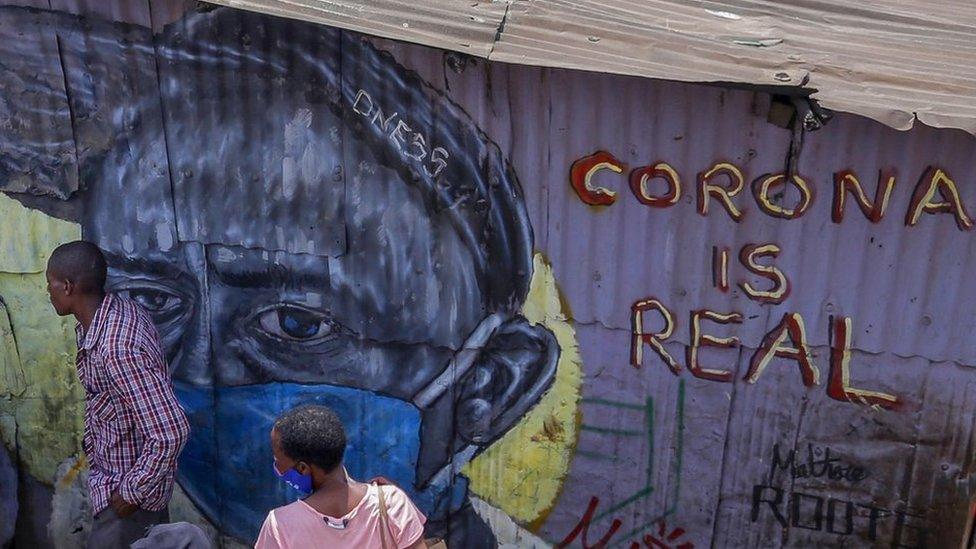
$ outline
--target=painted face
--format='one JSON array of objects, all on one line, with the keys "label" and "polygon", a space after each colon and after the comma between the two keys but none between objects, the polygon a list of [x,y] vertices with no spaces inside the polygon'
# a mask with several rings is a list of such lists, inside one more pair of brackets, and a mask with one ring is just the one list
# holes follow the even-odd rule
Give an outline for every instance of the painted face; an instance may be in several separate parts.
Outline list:
[{"label": "painted face", "polygon": [[[556,357],[553,335],[516,314],[528,291],[532,267],[531,230],[513,168],[463,109],[355,33],[235,10],[205,8],[156,30],[64,15],[62,23],[84,30],[65,34],[54,91],[61,102],[67,89],[79,141],[78,170],[62,170],[59,156],[50,177],[76,172],[82,180],[76,200],[61,210],[81,217],[84,238],[102,247],[109,264],[108,290],[136,300],[151,314],[161,334],[176,389],[193,427],[177,475],[193,502],[223,533],[251,539],[268,508],[288,502],[266,467],[271,453],[263,440],[274,416],[305,401],[331,405],[350,429],[346,465],[355,477],[387,476],[412,494],[436,528],[447,528],[448,511],[459,509],[466,487],[459,468],[526,414],[552,379]],[[49,279],[51,302],[60,313],[66,313],[68,289]],[[470,506],[463,508],[465,529],[479,522]]]},{"label": "painted face", "polygon": [[[405,71],[358,41],[315,26],[303,26],[302,52],[267,53],[264,60],[242,52],[235,22],[225,28],[215,23],[200,51],[222,51],[213,78],[232,78],[242,95],[224,94],[185,76],[198,45],[160,57],[159,72],[164,111],[154,88],[131,102],[142,106],[120,114],[140,121],[127,127],[126,140],[99,159],[86,196],[84,234],[104,249],[109,263],[109,289],[138,301],[152,314],[167,351],[174,383],[191,421],[191,439],[181,457],[178,480],[194,502],[221,530],[246,540],[253,536],[268,508],[287,503],[289,495],[266,468],[270,457],[265,439],[273,417],[303,402],[330,405],[348,428],[347,468],[354,477],[387,476],[409,492],[434,521],[462,502],[465,484],[448,465],[464,443],[453,421],[454,380],[438,385],[437,398],[423,398],[473,331],[501,307],[512,308],[527,287],[531,238],[520,206],[499,179],[508,167],[469,120],[462,120],[448,103],[434,110],[420,82],[402,91],[383,92],[390,81],[402,81]],[[397,134],[384,133],[365,116],[382,105],[406,116],[412,104],[426,105],[423,134],[402,120]],[[491,257],[516,274],[485,283],[486,257]],[[427,156],[432,142],[445,145],[433,166]],[[269,32],[273,19],[252,22],[256,34]],[[362,67],[362,74],[339,77],[339,66]],[[367,102],[355,91],[362,85],[374,91]],[[268,72],[287,71],[288,78],[268,78]],[[203,17],[185,27],[211,24]],[[419,181],[437,171],[441,180]],[[237,71],[226,68],[224,62],[241,63]],[[213,62],[209,54],[191,62]],[[478,403],[490,407],[490,394]],[[376,60],[359,64],[359,55]]]},{"label": "painted face", "polygon": [[[460,505],[464,482],[430,484],[431,477],[450,460],[451,430],[422,429],[423,411],[411,402],[446,366],[480,317],[470,298],[463,253],[453,257],[457,267],[441,276],[424,266],[443,253],[427,235],[436,230],[430,225],[405,242],[399,238],[409,233],[387,211],[385,221],[391,224],[378,234],[376,225],[350,241],[351,246],[364,246],[337,259],[185,243],[165,252],[148,247],[124,258],[120,250],[108,250],[111,271],[110,289],[140,302],[152,315],[168,348],[175,386],[192,424],[191,438],[183,454],[177,478],[200,509],[227,533],[248,540],[269,508],[282,505],[298,496],[268,471],[268,451],[264,436],[276,415],[302,403],[321,403],[336,409],[349,429],[350,447],[346,460],[351,474],[359,479],[382,475],[397,480],[429,513]],[[101,244],[139,240],[139,224],[133,224],[118,238],[103,238]],[[423,251],[418,258],[403,254],[410,244]],[[405,203],[405,218],[421,214]],[[446,255],[436,260],[448,265],[453,261]],[[440,235],[439,241],[450,241],[451,233]],[[286,471],[288,463],[279,463],[279,471]]]},{"label": "painted face", "polygon": [[[140,185],[141,198],[96,188],[87,211],[86,230],[105,251],[110,265],[109,289],[137,301],[151,313],[166,346],[175,385],[191,421],[191,439],[183,453],[178,474],[181,485],[204,513],[227,533],[247,540],[270,507],[284,504],[298,495],[271,475],[266,433],[277,414],[302,403],[315,402],[332,406],[349,427],[348,468],[353,477],[366,478],[382,475],[397,481],[430,512],[460,505],[464,482],[431,484],[433,476],[450,461],[453,433],[450,426],[423,430],[424,412],[412,401],[446,366],[484,316],[473,258],[452,225],[429,213],[414,191],[393,171],[369,160],[350,175],[347,192],[359,197],[339,218],[320,217],[320,224],[335,223],[346,231],[346,250],[334,257],[185,241],[181,243],[171,222],[173,198],[158,194],[156,185]],[[253,193],[213,179],[211,200],[251,204]],[[307,214],[288,215],[286,210],[275,222],[285,235],[297,230],[296,221]],[[294,202],[292,213],[310,206]],[[380,415],[363,414],[368,410],[386,410]],[[120,201],[140,205],[134,211]],[[228,479],[213,471],[233,473]]]}]

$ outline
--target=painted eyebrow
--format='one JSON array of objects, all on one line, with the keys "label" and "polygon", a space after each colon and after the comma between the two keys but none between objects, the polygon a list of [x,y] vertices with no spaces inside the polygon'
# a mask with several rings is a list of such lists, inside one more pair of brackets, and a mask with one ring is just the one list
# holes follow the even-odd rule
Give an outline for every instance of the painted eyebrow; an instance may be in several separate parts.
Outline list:
[{"label": "painted eyebrow", "polygon": [[185,270],[169,262],[150,260],[145,258],[124,256],[113,253],[107,252],[105,254],[109,266],[130,273],[149,273],[162,277],[182,280],[189,276]]},{"label": "painted eyebrow", "polygon": [[211,263],[212,272],[220,283],[229,286],[247,288],[263,288],[278,287],[301,288],[307,286],[320,290],[328,288],[331,282],[328,273],[309,270],[298,270],[281,264],[267,263],[260,268],[236,267],[229,269],[221,269],[217,263]]}]

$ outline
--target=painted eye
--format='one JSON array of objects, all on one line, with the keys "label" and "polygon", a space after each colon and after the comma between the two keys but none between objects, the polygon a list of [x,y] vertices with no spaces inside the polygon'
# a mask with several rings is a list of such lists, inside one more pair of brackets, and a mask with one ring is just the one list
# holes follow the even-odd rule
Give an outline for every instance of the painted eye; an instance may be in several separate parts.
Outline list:
[{"label": "painted eye", "polygon": [[333,326],[326,315],[299,307],[291,305],[280,305],[260,313],[256,319],[261,331],[273,337],[288,341],[294,341],[306,343],[318,342],[329,337],[333,331]]},{"label": "painted eye", "polygon": [[130,287],[117,290],[117,293],[129,298],[137,302],[149,312],[154,315],[165,315],[172,312],[181,306],[183,299],[178,295],[170,291],[156,287]]}]

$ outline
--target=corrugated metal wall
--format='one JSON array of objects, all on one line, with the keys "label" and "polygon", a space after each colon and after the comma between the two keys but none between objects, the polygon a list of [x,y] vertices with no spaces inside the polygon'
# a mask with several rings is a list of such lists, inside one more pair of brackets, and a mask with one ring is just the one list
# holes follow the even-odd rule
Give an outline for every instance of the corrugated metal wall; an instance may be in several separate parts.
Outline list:
[{"label": "corrugated metal wall", "polygon": [[[69,73],[66,98],[51,93],[66,81],[43,48],[14,62],[16,75],[31,74],[34,80],[0,86],[7,125],[0,135],[0,187],[15,194],[29,188],[47,198],[19,198],[34,209],[81,221],[86,235],[146,261],[171,247],[180,251],[175,266],[202,289],[197,308],[180,321],[207,335],[169,339],[180,365],[197,356],[198,368],[182,371],[191,386],[256,386],[218,346],[233,319],[225,294],[245,291],[216,281],[222,265],[250,255],[252,265],[318,268],[340,294],[321,298],[354,308],[358,291],[344,281],[369,278],[371,261],[383,265],[391,279],[366,283],[375,311],[348,311],[353,333],[397,347],[399,361],[447,360],[478,325],[471,296],[487,287],[513,300],[496,310],[523,315],[555,337],[561,358],[544,394],[491,444],[451,456],[452,467],[465,469],[450,489],[469,492],[438,519],[457,544],[499,543],[671,547],[958,546],[966,533],[973,490],[973,420],[976,413],[976,345],[973,341],[973,232],[960,229],[952,212],[922,213],[916,225],[905,225],[914,195],[924,195],[935,167],[952,177],[966,211],[976,213],[976,140],[965,132],[924,127],[901,133],[866,119],[837,113],[822,130],[804,133],[795,166],[814,194],[809,210],[795,220],[764,214],[754,196],[753,180],[784,170],[797,134],[767,121],[772,98],[749,91],[484,62],[453,53],[375,39],[356,55],[358,36],[302,26],[301,40],[320,40],[322,51],[340,50],[336,82],[321,82],[332,99],[289,98],[308,81],[284,81],[268,108],[241,109],[241,132],[263,127],[269,136],[286,135],[297,122],[327,146],[331,129],[309,121],[333,120],[340,151],[325,155],[342,167],[343,198],[276,208],[263,197],[275,188],[247,187],[255,175],[273,179],[295,167],[278,157],[234,162],[236,152],[261,156],[263,147],[206,118],[215,106],[186,119],[163,92],[164,149],[147,148],[170,165],[168,189],[165,170],[146,167],[101,196],[91,166],[139,161],[97,152],[98,140],[78,131],[98,125],[116,106],[99,101],[89,125],[68,108],[75,80]],[[364,88],[384,111],[420,133],[431,148],[443,143],[451,162],[474,166],[470,172],[447,172],[441,188],[473,180],[446,208],[417,201],[396,164],[398,156],[363,137],[352,102]],[[504,220],[477,225],[475,253],[444,230],[510,202],[509,218],[526,211],[536,253],[527,297],[502,262],[487,278],[465,274],[465,260],[491,254]],[[182,6],[152,3],[51,5],[57,11],[127,22],[178,35]],[[835,172],[854,171],[873,199],[880,169],[897,174],[887,211],[878,224],[869,222],[849,192],[843,222],[831,221]],[[640,367],[633,365],[634,304],[655,297],[674,315],[674,333],[662,344],[681,368],[675,375],[645,342]],[[364,387],[388,396],[423,394],[421,373],[388,379],[376,357],[392,350],[357,355],[370,367],[335,381],[330,373],[286,374],[290,380]],[[697,212],[697,175],[722,160],[742,170],[746,187],[733,199],[745,216],[736,224],[713,196],[707,217]],[[273,20],[239,16],[228,33],[249,42],[237,53],[272,72],[307,49],[247,30],[257,21],[274,30]],[[666,209],[641,204],[627,182],[632,170],[664,161],[680,175],[681,197]],[[694,310],[741,314],[741,323],[700,322],[705,335],[739,338],[735,348],[697,346],[703,367],[733,372],[728,381],[703,380],[688,369]],[[618,192],[611,206],[586,205],[570,183],[570,166],[599,150],[616,156],[622,172],[596,171],[592,183]],[[774,348],[784,314],[802,317],[808,359],[820,378],[805,385],[798,359],[780,356],[756,373],[761,350]],[[777,304],[753,300],[738,284],[767,289],[774,283],[745,266],[740,249],[774,243],[780,253],[756,261],[779,268],[791,285],[789,295]],[[209,63],[218,50],[227,64],[233,46],[168,42],[156,35],[154,55],[164,85],[179,86],[165,67],[187,50]],[[239,524],[224,526],[192,475],[185,475],[177,516],[209,520],[230,537],[245,538]],[[227,94],[230,110],[261,85],[224,90],[205,70],[179,105],[198,110]],[[288,211],[343,223],[347,242],[282,232]],[[885,393],[873,406],[830,398],[844,390],[837,325],[841,317],[851,318],[847,387]],[[70,65],[75,41],[53,15],[40,38]],[[21,458],[21,478],[41,494],[63,474]],[[437,444],[453,449],[460,425],[435,424],[444,433],[421,441],[421,464]],[[729,249],[728,292],[714,285],[714,247]],[[362,245],[376,233],[382,241],[408,236],[411,248],[401,255]],[[14,423],[27,434],[41,417],[12,397]],[[0,33],[17,34],[12,24],[52,13],[0,12]],[[185,170],[227,177],[236,187],[225,195],[213,180],[193,181]],[[450,389],[455,403],[437,411],[464,422],[461,389]],[[303,177],[324,165],[302,140]],[[141,239],[123,245],[128,227],[142,224],[157,230]],[[45,441],[25,436],[7,444],[22,455]],[[411,471],[398,471],[421,501],[428,492]],[[141,174],[159,175],[165,196],[155,197]],[[644,333],[660,331],[660,315],[643,313]],[[794,205],[798,193],[790,190],[772,197],[773,205]],[[234,498],[233,476],[214,488],[221,498]],[[427,316],[398,312],[418,300],[427,305]],[[265,451],[262,440],[241,445],[259,461]],[[475,508],[478,527],[460,519],[458,508]],[[799,344],[795,331],[777,347],[784,355]],[[31,102],[31,85],[59,102]],[[138,42],[148,31],[125,27],[121,35]],[[250,499],[240,504],[258,516],[266,511]],[[310,277],[297,286],[310,295],[318,291]],[[654,179],[647,192],[664,195],[664,182]],[[224,223],[227,216],[251,219],[252,225]],[[7,307],[16,285],[0,286]],[[197,130],[211,146],[193,149]],[[65,360],[42,371],[69,371]],[[292,401],[277,394],[269,409]],[[182,466],[203,468],[213,456]],[[373,215],[371,203],[395,213]],[[936,192],[930,205],[950,199]],[[136,187],[143,199],[124,198]],[[187,144],[173,141],[185,128]],[[100,74],[89,65],[76,74]],[[20,51],[8,41],[0,51]],[[16,335],[17,310],[9,314]]]}]

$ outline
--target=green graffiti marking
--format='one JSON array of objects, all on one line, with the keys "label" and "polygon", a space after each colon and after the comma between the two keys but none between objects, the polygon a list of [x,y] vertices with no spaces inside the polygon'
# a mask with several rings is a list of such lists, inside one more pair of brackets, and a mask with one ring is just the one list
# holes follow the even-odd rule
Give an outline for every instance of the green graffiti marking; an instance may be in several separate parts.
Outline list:
[{"label": "green graffiti marking", "polygon": [[650,529],[654,524],[677,512],[681,488],[683,461],[684,412],[685,398],[685,381],[680,379],[678,391],[678,399],[676,417],[676,447],[674,465],[675,482],[672,497],[672,504],[660,515],[646,522],[621,536],[618,542],[610,546],[611,548],[625,545],[628,541]]},{"label": "green graffiti marking", "polygon": [[[646,483],[634,493],[611,505],[592,519],[594,523],[617,513],[621,510],[639,501],[644,500],[654,492],[655,488],[652,483],[655,456],[654,423],[654,399],[648,396],[643,404],[598,398],[581,398],[581,404],[603,406],[618,410],[638,411],[643,413],[644,430],[636,430],[610,428],[583,423],[580,428],[582,431],[624,437],[644,437],[647,448]],[[675,420],[675,454],[673,462],[673,472],[675,480],[668,508],[660,515],[643,523],[632,530],[620,536],[614,536],[618,541],[610,547],[617,547],[626,544],[636,536],[642,534],[654,525],[677,511],[681,490],[683,462],[684,415],[685,401],[685,380],[680,380],[678,390]],[[607,452],[576,450],[576,456],[602,461],[616,462],[620,457]]]},{"label": "green graffiti marking", "polygon": [[[612,504],[605,510],[592,518],[584,517],[581,523],[589,527],[604,519],[614,519],[620,510],[644,500],[655,491],[651,480],[654,469],[654,398],[648,397],[642,404],[597,398],[582,398],[579,403],[586,405],[604,406],[617,410],[641,412],[643,416],[644,430],[617,429],[583,423],[579,430],[601,434],[631,438],[642,436],[647,447],[647,468],[645,472],[647,480],[643,487],[619,501]],[[663,513],[644,522],[632,530],[622,535],[612,534],[617,541],[607,547],[618,547],[632,542],[635,537],[643,534],[656,525],[663,528],[665,518],[677,512],[681,491],[681,473],[683,465],[685,425],[685,380],[680,380],[678,384],[678,403],[675,415],[675,451],[672,465],[675,482],[670,499],[671,503]],[[584,450],[576,450],[575,456],[601,461],[617,462],[621,457],[609,453]],[[591,506],[598,505],[598,499],[594,497]],[[550,544],[557,545],[553,540],[547,540]]]}]

